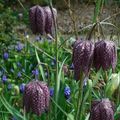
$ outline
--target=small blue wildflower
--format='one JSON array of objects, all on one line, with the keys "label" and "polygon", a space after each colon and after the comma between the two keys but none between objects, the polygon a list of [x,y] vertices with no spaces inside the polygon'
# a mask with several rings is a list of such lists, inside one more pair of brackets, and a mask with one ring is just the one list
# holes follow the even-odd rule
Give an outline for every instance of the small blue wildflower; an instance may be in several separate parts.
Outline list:
[{"label": "small blue wildflower", "polygon": [[19,52],[21,52],[22,48],[23,50],[23,45],[20,43],[18,43],[16,47],[16,50]]},{"label": "small blue wildflower", "polygon": [[17,62],[17,66],[20,67],[22,66],[20,62]]},{"label": "small blue wildflower", "polygon": [[12,119],[13,120],[17,120],[14,116]]},{"label": "small blue wildflower", "polygon": [[11,90],[13,86],[11,85],[13,84],[8,84],[7,89],[10,90]]},{"label": "small blue wildflower", "polygon": [[50,92],[50,96],[53,97],[54,93],[54,88],[50,88],[49,90]]},{"label": "small blue wildflower", "polygon": [[71,91],[69,86],[66,86],[64,90],[64,94],[66,99],[69,99],[70,97]]},{"label": "small blue wildflower", "polygon": [[4,75],[2,77],[2,82],[5,83],[7,82],[7,77],[8,76]]},{"label": "small blue wildflower", "polygon": [[11,67],[10,72],[14,73],[13,67],[12,69]]},{"label": "small blue wildflower", "polygon": [[36,70],[32,70],[32,74],[36,76],[40,74],[39,73],[38,69],[34,69]]},{"label": "small blue wildflower", "polygon": [[41,37],[40,36],[36,36],[35,40],[38,41],[42,40],[41,39]]},{"label": "small blue wildflower", "polygon": [[7,60],[9,57],[9,55],[6,51],[3,55],[4,60]]},{"label": "small blue wildflower", "polygon": [[17,76],[18,78],[22,77],[22,76],[21,72],[18,72]]},{"label": "small blue wildflower", "polygon": [[19,88],[21,93],[24,93],[25,88],[25,84],[23,83],[21,84],[20,84]]},{"label": "small blue wildflower", "polygon": [[45,72],[45,77],[48,78],[48,72]]},{"label": "small blue wildflower", "polygon": [[70,70],[74,70],[74,65],[73,62],[70,66]]},{"label": "small blue wildflower", "polygon": [[54,66],[55,66],[56,62],[56,59],[55,58],[51,61],[51,65]]}]

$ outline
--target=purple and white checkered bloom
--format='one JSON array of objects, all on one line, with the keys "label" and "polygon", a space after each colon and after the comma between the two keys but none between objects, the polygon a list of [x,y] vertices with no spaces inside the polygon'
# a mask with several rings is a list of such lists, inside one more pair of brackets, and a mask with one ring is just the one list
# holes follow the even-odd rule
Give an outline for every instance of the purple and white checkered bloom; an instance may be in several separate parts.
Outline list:
[{"label": "purple and white checkered bloom", "polygon": [[99,100],[96,100],[92,102],[91,110],[90,115],[90,119],[88,120],[114,120],[114,104],[108,99],[103,99]]},{"label": "purple and white checkered bloom", "polygon": [[115,69],[117,62],[117,52],[115,43],[112,41],[102,40],[100,41],[99,41],[95,43],[94,58],[94,66],[98,71],[101,67],[103,70],[107,70],[110,69],[111,66],[113,70]]},{"label": "purple and white checkered bloom", "polygon": [[72,60],[74,67],[74,76],[76,80],[79,80],[80,78],[80,73],[82,72],[86,75],[84,76],[88,76],[93,60],[94,48],[94,46],[93,42],[86,40],[85,41],[81,40],[78,40],[74,43],[73,48],[73,55]]},{"label": "purple and white checkered bloom", "polygon": [[39,33],[42,35],[45,33],[45,15],[44,10],[41,6],[38,5],[34,6],[31,8],[30,7],[29,16],[31,27],[31,29],[34,34]]},{"label": "purple and white checkered bloom", "polygon": [[[49,7],[50,6],[42,7],[38,5],[31,7],[29,12],[29,16],[31,27],[31,29],[34,34],[39,33],[42,35],[46,33],[48,34],[52,34],[52,30],[53,22],[52,13]],[[56,20],[57,12],[58,11],[54,8],[52,8],[53,10],[53,12],[55,20]]]},{"label": "purple and white checkered bloom", "polygon": [[36,81],[38,80],[34,81],[33,81],[29,83],[25,86],[25,89],[23,97],[23,105],[25,108],[26,112],[30,112],[31,111],[35,114],[39,116],[48,109],[49,105],[50,97],[50,93],[48,88],[46,84],[47,83],[44,83],[40,81]]}]

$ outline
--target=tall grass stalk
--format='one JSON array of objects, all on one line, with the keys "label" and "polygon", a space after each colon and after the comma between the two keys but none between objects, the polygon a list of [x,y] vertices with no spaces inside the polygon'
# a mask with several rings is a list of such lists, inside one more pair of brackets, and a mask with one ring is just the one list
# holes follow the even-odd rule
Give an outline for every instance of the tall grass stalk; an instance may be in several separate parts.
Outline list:
[{"label": "tall grass stalk", "polygon": [[82,120],[82,106],[83,92],[83,75],[81,73],[81,80],[79,82],[79,91],[78,95],[77,108],[75,119],[76,120]]},{"label": "tall grass stalk", "polygon": [[[56,74],[55,87],[55,102],[58,103],[58,98],[59,88],[58,90],[59,86],[58,75],[58,38],[57,29],[57,25],[56,21],[53,11],[52,7],[53,8],[52,4],[52,0],[48,0],[49,2],[49,6],[52,13],[52,15],[54,27],[55,40],[55,44],[56,58]],[[55,112],[54,116],[55,114],[55,119],[57,119],[56,112],[57,114],[57,107],[55,104]]]}]

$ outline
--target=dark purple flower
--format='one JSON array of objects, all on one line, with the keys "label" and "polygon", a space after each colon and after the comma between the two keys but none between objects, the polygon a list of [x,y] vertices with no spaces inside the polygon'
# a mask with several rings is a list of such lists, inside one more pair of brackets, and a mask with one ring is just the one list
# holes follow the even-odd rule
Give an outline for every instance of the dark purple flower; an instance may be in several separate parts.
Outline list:
[{"label": "dark purple flower", "polygon": [[54,88],[50,88],[49,90],[50,92],[50,96],[53,97],[54,93]]},{"label": "dark purple flower", "polygon": [[72,60],[74,65],[74,76],[76,80],[79,80],[80,78],[80,73],[82,72],[86,75],[84,76],[88,76],[93,60],[94,49],[94,45],[93,42],[86,40],[85,41],[81,40],[77,40],[74,44],[73,49],[73,56]]},{"label": "dark purple flower", "polygon": [[22,76],[21,72],[18,72],[17,75],[18,78],[22,77]]},{"label": "dark purple flower", "polygon": [[71,91],[69,86],[66,86],[64,90],[64,94],[66,99],[69,99],[70,97]]},{"label": "dark purple flower", "polygon": [[4,60],[7,60],[9,57],[9,55],[6,51],[3,55]]},{"label": "dark purple flower", "polygon": [[36,82],[35,80],[31,82],[26,85],[25,88],[23,99],[23,105],[25,108],[26,112],[30,112],[31,111],[39,116],[40,115],[44,112],[47,111],[49,105],[50,95],[49,90],[46,84],[42,82],[37,80]]},{"label": "dark purple flower", "polygon": [[34,34],[39,33],[42,35],[45,33],[45,13],[43,8],[38,5],[35,6],[34,5],[31,9],[30,7],[29,16],[31,27],[31,29]]},{"label": "dark purple flower", "polygon": [[19,52],[21,52],[22,48],[23,50],[23,45],[24,44],[18,43],[16,47],[16,50]]},{"label": "dark purple flower", "polygon": [[108,70],[111,66],[113,70],[115,69],[117,62],[117,52],[115,43],[112,41],[107,41],[101,40],[103,41],[99,41],[95,43],[95,48],[94,52],[95,50],[94,55],[94,66],[98,71],[101,67],[103,70]]},{"label": "dark purple flower", "polygon": [[38,76],[39,74],[39,73],[38,69],[34,69],[36,70],[32,70],[32,73],[34,76]]},{"label": "dark purple flower", "polygon": [[97,100],[93,101],[93,102],[91,107],[90,118],[89,120],[114,120],[114,104],[108,99],[100,99],[102,100]]},{"label": "dark purple flower", "polygon": [[2,77],[2,82],[5,83],[7,82],[7,77],[8,76],[4,75]]},{"label": "dark purple flower", "polygon": [[19,88],[21,93],[24,93],[25,88],[25,84],[23,83],[21,84],[20,84]]}]

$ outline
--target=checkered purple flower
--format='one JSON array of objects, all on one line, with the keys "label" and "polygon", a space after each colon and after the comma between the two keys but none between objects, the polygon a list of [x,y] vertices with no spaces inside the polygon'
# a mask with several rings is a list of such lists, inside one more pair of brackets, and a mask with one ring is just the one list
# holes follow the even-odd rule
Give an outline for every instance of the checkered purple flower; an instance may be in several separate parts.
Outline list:
[{"label": "checkered purple flower", "polygon": [[73,55],[72,59],[74,67],[74,76],[76,80],[79,80],[80,78],[80,72],[82,72],[86,75],[84,76],[88,76],[93,60],[94,49],[94,45],[93,42],[87,40],[85,41],[81,40],[77,40],[74,44],[73,49]]},{"label": "checkered purple flower", "polygon": [[26,112],[30,112],[31,111],[37,115],[39,116],[40,115],[47,110],[49,105],[50,95],[49,90],[46,84],[40,81],[35,81],[35,80],[31,82],[26,85],[25,88],[23,99],[23,104],[26,110]]}]

